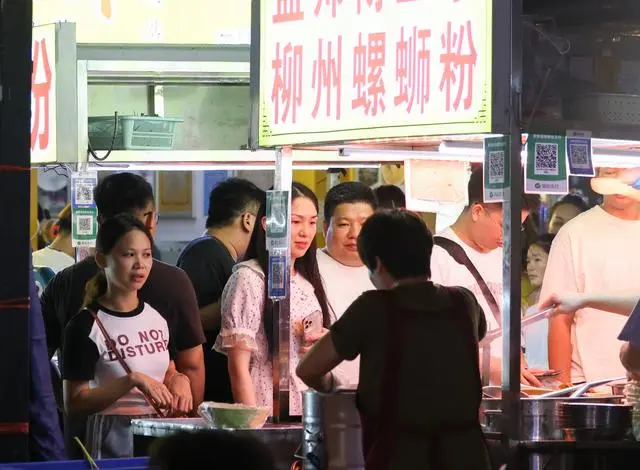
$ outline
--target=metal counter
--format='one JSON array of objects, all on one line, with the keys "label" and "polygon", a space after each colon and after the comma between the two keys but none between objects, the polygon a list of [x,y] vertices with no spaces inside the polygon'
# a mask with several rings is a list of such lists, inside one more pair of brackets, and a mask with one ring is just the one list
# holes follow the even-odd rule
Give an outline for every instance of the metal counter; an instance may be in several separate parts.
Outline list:
[{"label": "metal counter", "polygon": [[[240,433],[253,436],[266,444],[272,451],[278,470],[289,470],[294,461],[294,455],[302,441],[302,426],[298,424],[290,424],[278,425],[268,424],[260,429],[249,429],[227,430],[229,432]],[[202,430],[213,429],[201,418],[178,418],[174,419],[138,419],[132,420],[132,431],[134,439],[134,456],[147,456],[150,443],[156,438],[167,436],[181,431],[194,432]]]}]

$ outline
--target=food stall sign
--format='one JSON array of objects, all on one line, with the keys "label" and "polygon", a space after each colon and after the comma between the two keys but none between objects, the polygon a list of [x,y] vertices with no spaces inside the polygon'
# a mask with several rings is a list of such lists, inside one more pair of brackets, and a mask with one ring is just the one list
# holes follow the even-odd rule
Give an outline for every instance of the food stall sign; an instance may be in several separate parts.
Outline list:
[{"label": "food stall sign", "polygon": [[259,44],[251,44],[260,50],[259,79],[258,144],[263,147],[309,143],[452,134],[486,133],[492,130],[492,0],[254,0],[259,2]]},{"label": "food stall sign", "polygon": [[201,45],[224,44],[250,44],[250,0],[238,0],[226,2],[206,0],[126,0],[33,0],[33,24],[43,24],[62,21],[77,23],[77,43],[88,44],[154,44],[175,45],[196,44]]},{"label": "food stall sign", "polygon": [[[51,24],[34,27],[32,31],[32,74],[31,97],[31,164],[38,164],[77,161],[77,110],[75,25],[68,23],[66,24]],[[64,106],[57,105],[64,102]]]}]

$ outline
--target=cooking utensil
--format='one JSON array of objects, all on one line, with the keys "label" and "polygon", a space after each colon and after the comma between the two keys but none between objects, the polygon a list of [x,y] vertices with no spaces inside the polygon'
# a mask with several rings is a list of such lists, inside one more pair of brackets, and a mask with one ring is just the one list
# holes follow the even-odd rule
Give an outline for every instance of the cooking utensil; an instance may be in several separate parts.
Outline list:
[{"label": "cooking utensil", "polygon": [[593,403],[565,402],[560,405],[559,421],[564,433],[565,438],[573,440],[617,440],[622,439],[629,434],[632,426],[632,406],[624,404],[604,403]]},{"label": "cooking utensil", "polygon": [[[560,422],[560,405],[566,402],[589,403],[622,403],[623,397],[612,397],[592,397],[570,398],[563,397],[549,398],[524,398],[520,399],[521,409],[521,418],[520,422],[522,439],[535,441],[546,440],[560,440],[564,438],[563,429]],[[502,400],[493,398],[482,400],[481,409],[481,419],[488,432],[497,433],[502,432]]]},{"label": "cooking utensil", "polygon": [[572,393],[571,397],[573,398],[580,397],[590,389],[600,385],[604,385],[608,383],[623,380],[627,378],[624,375],[623,377],[619,377],[595,381],[584,384],[581,388]]},{"label": "cooking utensil", "polygon": [[[554,308],[548,308],[537,313],[526,317],[521,320],[521,328],[523,328],[531,325],[547,318]],[[498,328],[488,332],[485,336],[481,342],[481,346],[482,344],[489,343],[502,336],[502,328]]]},{"label": "cooking utensil", "polygon": [[[502,396],[502,387],[498,385],[491,385],[483,387],[483,394],[488,398],[493,398],[500,399]],[[521,398],[527,398],[529,396],[524,389],[521,389],[520,394]]]},{"label": "cooking utensil", "polygon": [[621,378],[612,378],[589,382],[585,384],[581,384],[553,391],[540,396],[538,398],[555,398],[562,397],[570,395],[571,398],[575,398],[580,397],[591,388],[595,387],[599,385],[603,385],[612,382],[622,380],[626,377]]}]

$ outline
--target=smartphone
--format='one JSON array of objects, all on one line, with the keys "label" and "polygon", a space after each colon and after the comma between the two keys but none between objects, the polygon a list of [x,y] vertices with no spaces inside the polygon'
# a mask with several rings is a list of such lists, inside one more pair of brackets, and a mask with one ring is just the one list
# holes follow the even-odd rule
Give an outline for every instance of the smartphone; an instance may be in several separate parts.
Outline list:
[{"label": "smartphone", "polygon": [[314,312],[305,317],[302,322],[303,324],[304,332],[308,334],[318,334],[322,331],[323,325],[323,319],[322,312],[318,311],[314,311]]}]

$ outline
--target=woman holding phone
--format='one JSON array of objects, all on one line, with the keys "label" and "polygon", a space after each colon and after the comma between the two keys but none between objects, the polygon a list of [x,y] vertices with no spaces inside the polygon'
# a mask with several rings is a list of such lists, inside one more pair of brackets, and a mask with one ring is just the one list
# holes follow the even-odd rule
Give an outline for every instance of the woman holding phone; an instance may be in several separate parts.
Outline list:
[{"label": "woman holding phone", "polygon": [[65,410],[69,415],[89,417],[87,429],[87,447],[93,458],[119,458],[133,456],[133,443],[129,422],[134,418],[163,415],[165,410],[187,412],[193,408],[189,380],[185,375],[177,373],[170,355],[171,347],[167,322],[158,311],[138,299],[138,291],[146,281],[152,265],[152,238],[148,229],[132,215],[119,215],[104,222],[98,231],[96,243],[96,261],[100,269],[99,273],[87,283],[84,307],[68,324],[65,330],[62,351],[62,370]]},{"label": "woman holding phone", "polygon": [[[228,365],[234,401],[241,404],[273,407],[273,356],[274,352],[273,327],[273,304],[267,297],[267,287],[269,282],[268,253],[266,247],[266,201],[263,201],[257,216],[257,221],[243,262],[237,265],[223,292],[221,300],[222,327],[214,348],[228,356]],[[331,321],[325,293],[317,265],[315,236],[317,232],[318,202],[314,193],[304,185],[294,182],[291,189],[291,214],[290,307],[290,393],[289,414],[293,416],[302,414],[301,392],[307,389],[294,373],[304,341],[305,324],[312,329],[330,325]]]}]

